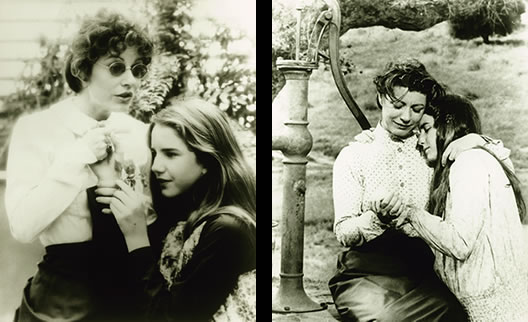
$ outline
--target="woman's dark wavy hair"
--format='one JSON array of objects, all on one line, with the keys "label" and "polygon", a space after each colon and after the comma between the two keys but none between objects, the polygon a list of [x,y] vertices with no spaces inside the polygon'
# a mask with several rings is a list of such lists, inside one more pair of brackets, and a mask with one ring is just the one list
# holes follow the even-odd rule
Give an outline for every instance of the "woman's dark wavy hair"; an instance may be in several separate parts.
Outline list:
[{"label": "woman's dark wavy hair", "polygon": [[[392,62],[387,65],[381,75],[376,76],[373,81],[376,87],[378,94],[382,96],[388,96],[391,100],[396,101],[400,100],[394,94],[394,86],[406,87],[410,91],[420,92],[426,96],[426,104],[428,104],[435,99],[445,94],[445,90],[443,86],[434,79],[427,71],[424,65],[415,59],[409,59],[398,62]],[[381,107],[378,100],[378,107]]]},{"label": "woman's dark wavy hair", "polygon": [[193,97],[173,98],[167,107],[156,114],[152,119],[149,135],[149,146],[151,146],[151,135],[153,127],[157,124],[170,127],[186,144],[190,151],[194,152],[199,163],[208,170],[189,190],[183,200],[179,199],[179,205],[170,204],[169,200],[161,195],[160,188],[152,172],[150,180],[154,209],[159,213],[172,212],[169,216],[174,216],[185,207],[190,213],[184,232],[187,236],[206,217],[221,214],[230,214],[235,216],[251,227],[256,227],[256,183],[253,171],[245,160],[239,145],[225,116],[216,106],[199,98]]},{"label": "woman's dark wavy hair", "polygon": [[121,15],[121,14],[100,10],[95,16],[86,18],[82,23],[80,29],[74,38],[71,45],[69,53],[66,58],[64,74],[66,81],[71,89],[78,94],[82,89],[82,81],[86,81],[90,78],[93,66],[97,60],[108,53],[119,56],[128,47],[136,47],[141,60],[146,65],[150,64],[154,50],[154,46],[147,33],[138,26]]},{"label": "woman's dark wavy hair", "polygon": [[[442,155],[446,147],[453,141],[470,133],[481,134],[481,122],[477,111],[469,100],[459,95],[451,94],[446,95],[432,102],[431,105],[425,108],[425,114],[429,115],[433,117],[437,136],[436,141],[438,156]],[[449,174],[452,161],[449,161],[445,167],[441,165],[441,157],[438,157],[434,165],[434,171],[431,183],[428,207],[429,212],[438,216],[442,216],[446,206],[446,200],[449,189]],[[513,189],[521,222],[523,222],[526,214],[526,209],[520,186],[520,182],[512,170],[504,162],[500,160],[489,150],[482,148],[497,159],[505,173]]]}]

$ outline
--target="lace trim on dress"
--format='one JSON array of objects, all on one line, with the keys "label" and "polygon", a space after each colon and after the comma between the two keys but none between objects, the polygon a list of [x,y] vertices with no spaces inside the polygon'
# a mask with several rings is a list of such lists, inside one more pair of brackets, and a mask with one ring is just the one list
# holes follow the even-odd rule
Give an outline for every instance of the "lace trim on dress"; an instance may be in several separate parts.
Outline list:
[{"label": "lace trim on dress", "polygon": [[528,321],[528,278],[520,278],[508,283],[501,283],[494,287],[478,295],[461,298],[459,300],[466,310],[470,321],[477,321],[481,322],[488,321]]}]

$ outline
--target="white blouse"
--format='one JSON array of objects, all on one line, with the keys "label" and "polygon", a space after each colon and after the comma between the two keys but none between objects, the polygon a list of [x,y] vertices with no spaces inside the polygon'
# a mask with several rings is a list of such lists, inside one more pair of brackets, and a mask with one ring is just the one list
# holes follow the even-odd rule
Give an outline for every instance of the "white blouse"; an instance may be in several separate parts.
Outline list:
[{"label": "white blouse", "polygon": [[342,150],[336,159],[333,169],[333,194],[335,221],[334,228],[338,241],[345,246],[358,246],[375,238],[383,233],[386,228],[374,212],[370,211],[370,203],[379,198],[385,192],[395,191],[400,195],[405,203],[424,209],[427,203],[432,169],[428,167],[417,149],[417,139],[415,135],[403,140],[392,137],[379,123],[374,132],[374,140],[369,143],[352,142]]},{"label": "white blouse", "polygon": [[[396,192],[405,204],[421,209],[425,209],[429,196],[430,182],[433,170],[427,166],[425,161],[417,149],[417,139],[414,135],[403,140],[393,136],[378,123],[373,132],[374,138],[371,142],[352,142],[341,151],[334,164],[333,173],[334,231],[338,240],[343,246],[359,246],[381,235],[387,228],[370,209],[370,203],[378,199],[388,192]],[[486,148],[490,149],[501,159],[511,165],[509,158],[510,150],[502,146],[502,141],[487,139]],[[413,228],[404,225],[407,234],[413,235]]]},{"label": "white blouse", "polygon": [[[16,239],[22,242],[29,242],[38,237],[44,246],[55,244],[87,241],[92,237],[90,213],[88,209],[86,189],[97,184],[98,179],[88,165],[96,161],[96,157],[87,146],[80,144],[79,139],[88,130],[97,126],[98,122],[74,108],[72,98],[68,98],[55,104],[48,109],[20,117],[14,127],[11,137],[8,156],[5,201],[11,232]],[[117,133],[114,138],[125,143],[119,144],[125,151],[144,172],[147,168],[150,161],[150,153],[147,143],[147,125],[123,113],[112,113],[105,123],[108,128]]]},{"label": "white blouse", "polygon": [[528,272],[527,231],[520,221],[513,191],[505,174],[500,165],[492,155],[482,149],[473,149],[461,153],[451,167],[449,176],[450,190],[443,218],[429,214],[423,210],[414,209],[409,216],[410,223],[415,230],[431,247],[435,256],[435,271],[467,309],[472,320],[477,321],[521,320],[528,321]]}]

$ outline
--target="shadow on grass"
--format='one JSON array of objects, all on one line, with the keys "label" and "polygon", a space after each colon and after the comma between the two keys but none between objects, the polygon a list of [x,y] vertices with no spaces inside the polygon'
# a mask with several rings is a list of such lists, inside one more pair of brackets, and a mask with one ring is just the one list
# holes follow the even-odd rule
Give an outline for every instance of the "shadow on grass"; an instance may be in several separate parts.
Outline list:
[{"label": "shadow on grass", "polygon": [[[303,284],[305,292],[311,299],[317,303],[324,303],[328,305],[328,310],[309,313],[280,315],[282,314],[273,314],[272,321],[315,321],[319,322],[332,321],[336,321],[338,317],[328,285],[328,281],[334,274],[336,269],[337,255],[342,251],[342,247],[338,243],[332,231],[332,221],[323,220],[317,223],[306,224],[304,233],[305,237],[304,244],[303,269]],[[279,287],[280,281],[279,275],[281,258],[279,228],[274,233],[275,249],[272,248],[272,297],[274,298]]]},{"label": "shadow on grass", "polygon": [[487,44],[480,40],[475,41],[475,44],[479,46],[482,45],[506,46],[518,47],[525,46],[525,41],[521,39],[510,39],[502,40],[498,39],[496,40],[490,40]]}]

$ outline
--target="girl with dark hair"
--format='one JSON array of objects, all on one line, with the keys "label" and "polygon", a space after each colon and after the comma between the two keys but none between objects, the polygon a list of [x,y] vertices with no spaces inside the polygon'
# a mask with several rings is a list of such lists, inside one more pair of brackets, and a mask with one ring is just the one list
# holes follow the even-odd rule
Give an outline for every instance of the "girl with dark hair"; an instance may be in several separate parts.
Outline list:
[{"label": "girl with dark hair", "polygon": [[[143,30],[118,14],[101,11],[97,15],[85,19],[73,41],[66,61],[65,78],[74,94],[42,111],[20,117],[13,129],[9,151],[5,200],[11,232],[16,239],[22,242],[29,242],[37,238],[45,246],[46,252],[34,277],[30,279],[24,291],[22,304],[17,311],[15,320],[25,321],[93,319],[101,304],[107,297],[101,296],[101,285],[107,288],[100,278],[107,272],[113,275],[110,262],[103,256],[97,240],[96,220],[91,214],[90,196],[98,182],[113,178],[118,163],[110,164],[108,156],[114,154],[132,160],[135,173],[148,168],[148,150],[146,138],[148,126],[128,116],[127,112],[141,80],[147,72],[153,52],[153,44]],[[102,249],[113,248],[114,243]],[[109,266],[100,270],[103,264]]]},{"label": "girl with dark hair", "polygon": [[144,205],[138,201],[137,193],[122,181],[117,181],[118,189],[110,187],[97,189],[98,201],[110,206],[102,212],[114,214],[125,238],[129,253],[128,264],[133,282],[137,287],[137,305],[144,308],[147,320],[209,321],[229,317],[231,321],[255,321],[256,233],[256,188],[254,174],[244,158],[240,148],[224,115],[216,106],[197,98],[174,99],[170,105],[154,116],[150,130],[149,143],[152,153],[151,182],[153,205],[158,217],[154,224],[158,233],[147,232]]},{"label": "girl with dark hair", "polygon": [[435,272],[457,297],[464,307],[471,321],[528,321],[528,261],[526,231],[523,225],[526,212],[519,181],[510,167],[485,148],[468,150],[459,154],[455,161],[443,166],[439,157],[450,142],[469,133],[479,133],[481,128],[478,113],[469,100],[457,95],[446,95],[427,108],[420,124],[419,145],[424,158],[429,166],[434,168],[427,211],[408,205],[402,212],[398,210],[398,204],[403,204],[397,197],[385,198],[381,203],[387,205],[385,209],[394,224],[401,229],[410,226],[413,235],[421,237],[431,248],[435,256]]}]

